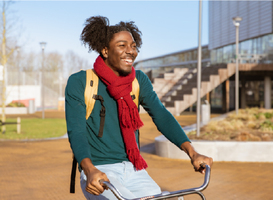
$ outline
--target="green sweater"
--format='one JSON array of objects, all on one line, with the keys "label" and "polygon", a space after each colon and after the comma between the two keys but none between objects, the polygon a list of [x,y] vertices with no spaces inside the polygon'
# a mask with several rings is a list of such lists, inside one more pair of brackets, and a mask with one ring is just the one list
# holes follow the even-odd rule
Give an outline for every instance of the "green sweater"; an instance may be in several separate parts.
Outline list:
[{"label": "green sweater", "polygon": [[[85,119],[86,111],[86,107],[84,98],[84,94],[86,82],[86,71],[81,71],[70,76],[68,80],[65,92],[65,104],[67,129],[69,140],[72,150],[79,164],[80,164],[83,158],[90,158],[93,164],[96,165],[110,164],[122,162],[128,160],[119,124],[118,117],[117,102],[108,94],[106,85],[99,79],[98,94],[103,97],[106,110],[105,122],[104,126],[103,137],[98,137],[100,122],[100,115],[101,103],[98,101],[95,102],[94,108],[90,116],[87,120]],[[169,111],[164,107],[154,91],[151,83],[149,79],[142,71],[136,70],[136,77],[139,83],[140,88],[139,93],[139,102],[152,118],[159,131],[167,137],[172,142],[177,146],[180,147],[183,142],[190,141],[179,124]],[[138,131],[136,131],[136,139],[138,144]]]}]

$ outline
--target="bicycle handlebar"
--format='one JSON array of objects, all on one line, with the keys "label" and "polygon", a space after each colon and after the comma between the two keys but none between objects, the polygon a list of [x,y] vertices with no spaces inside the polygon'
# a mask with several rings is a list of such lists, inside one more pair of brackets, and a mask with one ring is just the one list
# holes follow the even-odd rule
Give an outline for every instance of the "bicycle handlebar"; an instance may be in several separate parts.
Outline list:
[{"label": "bicycle handlebar", "polygon": [[119,200],[157,200],[169,198],[173,197],[177,197],[190,194],[194,194],[195,193],[199,195],[204,200],[205,200],[205,196],[200,192],[202,191],[208,186],[210,178],[210,166],[206,165],[205,166],[206,170],[203,184],[199,187],[186,189],[184,190],[180,190],[172,192],[167,192],[156,195],[138,198],[130,199],[128,199],[122,196],[118,190],[110,183],[106,181],[102,180],[100,180],[100,183],[104,185],[105,187],[110,189],[117,198]]}]

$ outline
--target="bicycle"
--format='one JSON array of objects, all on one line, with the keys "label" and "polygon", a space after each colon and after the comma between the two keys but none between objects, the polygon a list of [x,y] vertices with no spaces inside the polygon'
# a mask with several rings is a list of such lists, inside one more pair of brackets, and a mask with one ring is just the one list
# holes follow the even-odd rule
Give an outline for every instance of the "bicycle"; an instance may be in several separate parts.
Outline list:
[{"label": "bicycle", "polygon": [[[152,196],[142,197],[140,198],[128,199],[124,197],[120,193],[115,187],[115,186],[108,182],[103,180],[100,180],[100,183],[105,187],[110,189],[116,197],[119,200],[155,200],[166,199],[174,197],[179,197],[191,194],[198,194],[203,200],[207,200],[206,199],[204,195],[201,191],[203,191],[208,186],[210,178],[210,168],[209,166],[204,164],[205,165],[200,165],[205,168],[206,168],[205,177],[204,175],[204,180],[203,184],[199,187],[186,189],[184,190],[180,190],[172,192],[165,191],[160,194]],[[184,199],[182,198],[178,198],[182,200]]]}]

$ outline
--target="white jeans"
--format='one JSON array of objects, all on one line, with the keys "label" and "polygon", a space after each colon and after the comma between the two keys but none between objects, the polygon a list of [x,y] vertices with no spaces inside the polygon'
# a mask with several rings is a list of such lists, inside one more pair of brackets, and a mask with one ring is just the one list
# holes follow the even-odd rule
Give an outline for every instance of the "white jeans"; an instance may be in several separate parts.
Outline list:
[{"label": "white jeans", "polygon": [[[148,174],[146,170],[142,170],[138,171],[136,170],[131,162],[122,162],[122,163],[102,165],[95,166],[101,171],[105,173],[112,184],[118,189],[122,196],[129,199],[138,198],[146,196],[152,196],[150,195],[160,194],[161,192],[160,188]],[[111,189],[105,190],[100,196],[93,195],[89,193],[85,190],[86,186],[86,177],[83,171],[81,173],[81,187],[86,199],[91,200],[115,200],[116,198],[110,190]]]}]

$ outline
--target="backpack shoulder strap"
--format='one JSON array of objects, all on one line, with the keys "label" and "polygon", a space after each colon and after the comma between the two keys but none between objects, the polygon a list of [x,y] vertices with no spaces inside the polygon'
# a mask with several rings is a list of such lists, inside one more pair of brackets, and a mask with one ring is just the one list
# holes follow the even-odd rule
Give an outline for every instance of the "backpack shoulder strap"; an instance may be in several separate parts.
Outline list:
[{"label": "backpack shoulder strap", "polygon": [[136,77],[132,83],[132,90],[130,94],[133,98],[133,100],[137,107],[138,107],[139,103],[139,84],[137,79]]},{"label": "backpack shoulder strap", "polygon": [[70,181],[70,193],[75,193],[75,183],[76,173],[77,165],[77,161],[74,155],[73,154],[73,158],[72,167]]},{"label": "backpack shoulder strap", "polygon": [[86,71],[86,84],[84,96],[85,97],[86,111],[86,120],[87,120],[91,113],[94,107],[95,101],[96,101],[93,97],[93,95],[96,95],[98,90],[98,85],[99,81],[98,77],[94,71],[93,69],[89,69],[87,70]]}]

